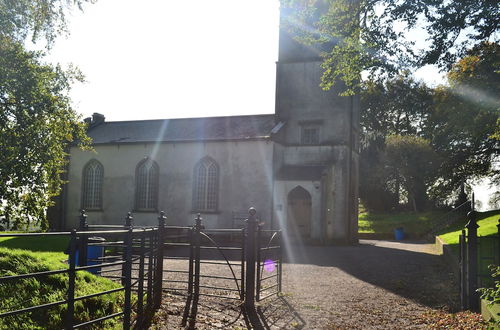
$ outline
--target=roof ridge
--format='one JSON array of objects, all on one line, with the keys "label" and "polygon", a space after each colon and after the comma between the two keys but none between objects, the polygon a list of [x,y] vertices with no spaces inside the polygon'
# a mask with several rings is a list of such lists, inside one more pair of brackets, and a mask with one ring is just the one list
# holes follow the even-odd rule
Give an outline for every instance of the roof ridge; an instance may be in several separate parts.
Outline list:
[{"label": "roof ridge", "polygon": [[196,117],[174,118],[152,119],[134,120],[112,121],[106,121],[101,124],[120,123],[127,123],[136,122],[134,123],[147,122],[161,121],[170,120],[185,120],[206,119],[211,119],[232,118],[253,117],[275,116],[274,115],[276,114],[273,113],[269,114],[263,114],[241,115],[222,116],[206,117]]}]

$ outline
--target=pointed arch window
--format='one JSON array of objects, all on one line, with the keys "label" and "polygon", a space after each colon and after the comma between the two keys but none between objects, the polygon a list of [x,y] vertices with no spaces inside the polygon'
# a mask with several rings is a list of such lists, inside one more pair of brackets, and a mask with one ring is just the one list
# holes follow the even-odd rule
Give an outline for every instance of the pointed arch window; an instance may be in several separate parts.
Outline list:
[{"label": "pointed arch window", "polygon": [[136,169],[136,187],[135,192],[136,210],[151,211],[156,211],[157,208],[158,194],[159,168],[156,162],[147,158],[139,163]]},{"label": "pointed arch window", "polygon": [[210,157],[205,157],[197,163],[194,169],[193,204],[193,210],[201,212],[213,212],[217,211],[218,201],[218,192],[219,170],[218,164]]},{"label": "pointed arch window", "polygon": [[101,163],[94,159],[90,161],[85,165],[83,170],[82,187],[82,208],[86,210],[101,209],[102,207],[102,190],[103,176],[104,172],[103,167]]}]

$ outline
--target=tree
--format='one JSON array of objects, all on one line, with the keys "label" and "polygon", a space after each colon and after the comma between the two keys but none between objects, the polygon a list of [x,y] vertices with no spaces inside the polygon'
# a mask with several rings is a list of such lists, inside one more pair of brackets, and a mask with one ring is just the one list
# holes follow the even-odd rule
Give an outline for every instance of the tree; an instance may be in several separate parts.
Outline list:
[{"label": "tree", "polygon": [[[0,218],[19,225],[34,220],[44,228],[47,227],[45,210],[51,203],[51,198],[59,193],[62,173],[66,163],[66,151],[71,143],[78,143],[81,147],[89,146],[89,139],[85,134],[85,126],[81,123],[79,115],[71,108],[68,92],[74,80],[81,80],[82,76],[77,69],[71,68],[65,71],[59,67],[43,64],[43,52],[25,51],[24,42],[28,34],[34,41],[44,36],[49,48],[56,35],[65,32],[65,13],[71,6],[69,2],[61,0],[47,0],[33,1],[0,1],[0,189]],[[72,3],[81,6],[84,1],[76,1]]]},{"label": "tree", "polygon": [[500,140],[495,139],[495,132],[498,128],[500,109],[500,101],[498,97],[500,93],[500,44],[484,42],[468,51],[466,56],[453,65],[448,75],[450,87],[440,87],[436,89],[434,111],[429,120],[429,128],[427,136],[431,141],[433,147],[443,160],[439,170],[440,179],[433,188],[434,195],[443,197],[448,193],[458,190],[460,185],[473,178],[488,176],[499,182],[500,171],[491,165],[500,152]]},{"label": "tree", "polygon": [[[411,70],[429,64],[434,64],[447,71],[456,60],[464,56],[467,47],[498,38],[500,2],[493,0],[475,1],[471,0],[455,1],[413,0],[281,0],[282,7],[290,9],[290,15],[283,17],[282,24],[296,35],[297,40],[317,48],[323,58],[322,88],[328,89],[339,79],[346,83],[349,89],[346,93],[352,93],[359,87],[361,71],[367,71],[373,76],[391,76],[403,70]],[[417,36],[425,36],[427,43],[416,50]]]},{"label": "tree", "polygon": [[35,1],[29,0],[7,0],[0,2],[0,35],[7,37],[12,40],[22,42],[30,37],[33,42],[44,38],[48,46],[52,45],[58,35],[64,34],[68,34],[66,14],[75,6],[82,11],[85,3],[93,3],[97,0],[39,0]]},{"label": "tree", "polygon": [[430,145],[429,141],[420,137],[408,135],[404,136],[398,135],[391,135],[386,138],[385,159],[386,166],[395,170],[389,171],[397,176],[390,179],[401,183],[407,194],[406,196],[409,203],[415,212],[423,210],[427,202],[427,188],[432,185],[435,179],[435,174],[438,161],[438,157]]},{"label": "tree", "polygon": [[401,199],[400,186],[406,191],[410,188],[404,184],[409,181],[402,174],[399,164],[403,161],[392,151],[392,162],[387,162],[386,156],[391,135],[414,136],[428,140],[439,161],[433,176],[426,176],[425,187],[420,187],[417,191],[429,193],[428,198],[440,203],[449,201],[449,197],[457,193],[471,179],[487,176],[498,183],[500,179],[499,169],[492,166],[499,153],[500,141],[495,134],[499,129],[500,101],[496,95],[500,95],[500,45],[493,43],[483,43],[468,51],[467,55],[455,64],[449,72],[450,87],[440,86],[433,90],[420,83],[413,81],[410,76],[400,76],[383,82],[370,80],[363,82],[361,93],[361,122],[363,147],[361,151],[360,174],[360,196],[367,207],[388,210],[396,207]]},{"label": "tree", "polygon": [[366,208],[378,211],[385,211],[398,208],[406,189],[401,190],[404,178],[399,171],[399,167],[387,162],[386,151],[386,142],[392,136],[422,136],[427,124],[427,119],[433,106],[433,92],[427,86],[412,79],[410,75],[405,74],[386,81],[380,81],[368,80],[362,83],[361,96],[361,134],[362,146],[360,156],[360,196]]}]

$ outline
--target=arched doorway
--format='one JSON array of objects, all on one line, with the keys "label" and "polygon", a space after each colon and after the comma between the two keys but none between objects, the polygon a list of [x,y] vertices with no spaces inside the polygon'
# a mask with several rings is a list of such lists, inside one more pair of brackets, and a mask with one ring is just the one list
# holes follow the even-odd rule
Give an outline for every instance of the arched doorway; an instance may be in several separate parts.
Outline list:
[{"label": "arched doorway", "polygon": [[307,239],[310,238],[311,224],[311,196],[307,190],[300,186],[296,186],[288,195],[287,222],[287,232],[290,237]]}]

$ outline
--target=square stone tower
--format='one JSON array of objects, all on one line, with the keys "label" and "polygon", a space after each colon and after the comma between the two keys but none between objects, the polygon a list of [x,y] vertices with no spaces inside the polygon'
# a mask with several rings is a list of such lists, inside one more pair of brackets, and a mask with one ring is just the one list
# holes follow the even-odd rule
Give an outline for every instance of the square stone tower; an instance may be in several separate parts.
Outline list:
[{"label": "square stone tower", "polygon": [[339,80],[331,90],[325,91],[319,86],[322,73],[320,53],[324,45],[305,46],[295,40],[292,30],[285,27],[292,9],[281,9],[279,56],[277,67],[276,92],[276,129],[273,136],[274,146],[274,219],[293,241],[348,244],[357,243],[358,219],[359,96],[339,96],[345,87]]}]

